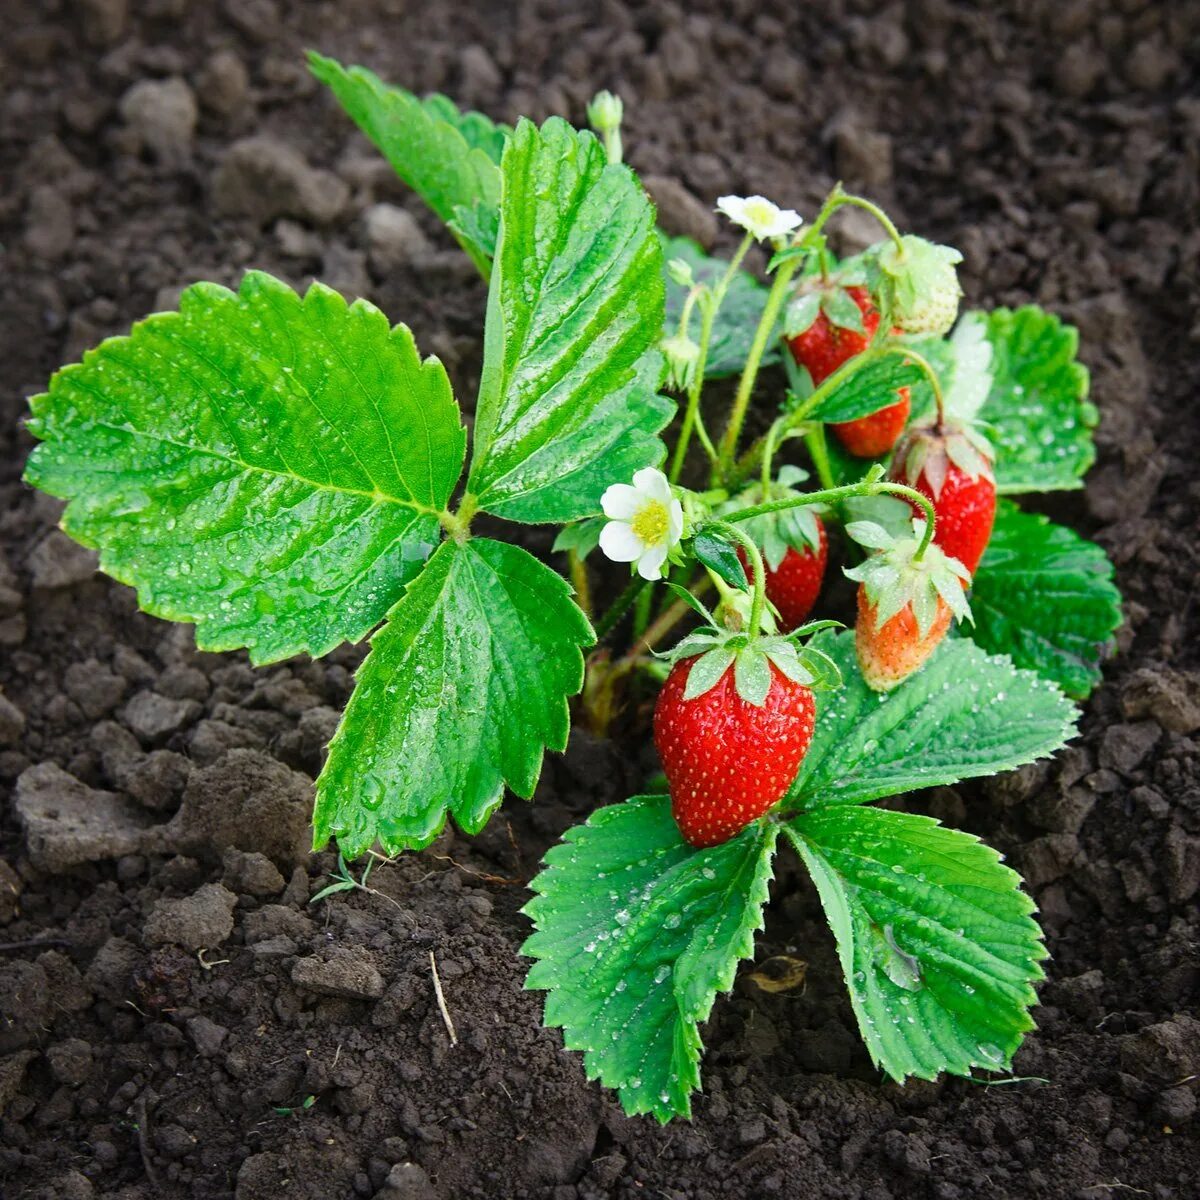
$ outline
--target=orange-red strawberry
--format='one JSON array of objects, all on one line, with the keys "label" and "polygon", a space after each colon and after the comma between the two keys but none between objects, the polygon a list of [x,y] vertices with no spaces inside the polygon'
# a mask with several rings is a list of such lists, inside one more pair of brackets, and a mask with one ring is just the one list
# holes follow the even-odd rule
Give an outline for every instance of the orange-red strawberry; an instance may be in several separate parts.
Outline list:
[{"label": "orange-red strawberry", "polygon": [[725,842],[774,806],[787,792],[811,743],[815,719],[815,702],[809,686],[785,675],[766,655],[752,650],[741,653],[759,654],[768,677],[768,689],[759,704],[745,698],[737,686],[738,667],[731,656],[717,680],[698,695],[689,695],[688,683],[698,663],[720,649],[704,655],[676,661],[660,694],[654,715],[654,738],[668,781],[674,817],[685,840],[695,847],[710,847]]},{"label": "orange-red strawberry", "polygon": [[[913,428],[898,448],[889,477],[918,490],[932,502],[937,517],[934,539],[948,556],[959,560],[973,576],[989,541],[995,519],[996,491],[991,461],[993,452],[987,442],[967,426],[949,421]],[[923,510],[914,502],[913,513],[919,516]]]},{"label": "orange-red strawberry", "polygon": [[873,521],[850,522],[845,528],[854,539],[873,551],[860,566],[845,571],[846,576],[859,582],[856,648],[860,668],[868,685],[876,691],[890,691],[924,664],[949,629],[951,618],[971,616],[964,589],[970,576],[961,563],[951,558],[935,543],[924,546],[925,523],[914,519],[912,536],[894,537]]},{"label": "orange-red strawberry", "polygon": [[[795,360],[807,369],[814,385],[818,386],[844,363],[867,348],[879,325],[880,315],[866,287],[852,286],[826,293],[815,311],[810,304],[798,320],[811,320],[811,324],[789,337],[788,343]],[[836,436],[850,453],[860,457],[877,457],[890,451],[903,430],[911,411],[909,389],[898,389],[898,402],[867,416],[830,425]],[[848,298],[853,306],[846,310],[844,299],[829,303],[833,297]],[[851,324],[840,324],[847,319]]]},{"label": "orange-red strawberry", "polygon": [[[824,578],[828,555],[828,543],[823,523],[814,515],[818,540],[817,545],[787,546],[775,567],[768,560],[765,564],[766,597],[775,608],[779,617],[779,628],[784,632],[789,632],[799,627],[805,621],[818,599]],[[738,553],[748,577],[751,572],[751,565],[745,550],[739,547]]]},{"label": "orange-red strawberry", "polygon": [[860,584],[857,597],[856,650],[861,670],[868,685],[877,691],[889,691],[921,667],[948,630],[952,616],[951,610],[944,600],[937,598],[937,610],[932,624],[922,636],[910,603],[881,625],[878,621],[878,608],[868,600],[865,584]]}]

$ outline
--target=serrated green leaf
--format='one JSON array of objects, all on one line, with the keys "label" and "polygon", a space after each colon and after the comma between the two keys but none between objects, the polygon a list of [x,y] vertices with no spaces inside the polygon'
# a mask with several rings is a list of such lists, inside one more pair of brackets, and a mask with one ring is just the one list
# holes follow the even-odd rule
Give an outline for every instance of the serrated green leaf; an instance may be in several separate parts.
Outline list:
[{"label": "serrated green leaf", "polygon": [[551,118],[541,129],[523,120],[510,140],[501,166],[505,182],[499,243],[491,285],[469,489],[485,510],[516,521],[559,522],[597,513],[604,488],[662,460],[665,450],[657,435],[671,417],[675,403],[655,393],[663,366],[657,343],[662,326],[663,298],[661,249],[653,228],[653,209],[629,168],[610,164],[594,135],[575,131],[561,119]]},{"label": "serrated green leaf", "polygon": [[901,387],[908,387],[924,376],[919,367],[895,354],[890,354],[861,365],[856,358],[840,369],[829,381],[831,391],[806,414],[808,419],[826,422],[845,422],[866,416],[897,403],[899,399],[896,393]]},{"label": "serrated green leaf", "polygon": [[434,95],[422,100],[402,88],[386,85],[372,72],[359,66],[346,68],[333,59],[310,51],[308,57],[311,73],[332,90],[347,113],[378,148],[402,180],[417,193],[452,230],[485,277],[491,267],[476,241],[477,230],[465,228],[460,211],[473,214],[470,223],[484,230],[489,226],[488,210],[498,208],[500,192],[499,158],[510,131],[478,113],[462,113],[446,96]]},{"label": "serrated green leaf", "polygon": [[974,640],[989,651],[1008,654],[1020,666],[1030,668],[1061,686],[1068,695],[1083,700],[1100,678],[1100,659],[1122,621],[1120,593],[1113,582],[1113,567],[1102,548],[1040,515],[1023,513],[1012,502],[999,502],[993,534],[975,577],[970,600],[975,617]]},{"label": "serrated green leaf", "polygon": [[[706,378],[722,378],[740,373],[744,366],[767,300],[767,289],[748,273],[740,269],[732,278],[713,325],[705,371]],[[697,243],[686,237],[670,238],[660,233],[666,259],[682,259],[690,265],[696,282],[715,286],[728,269],[729,261],[708,256]],[[666,310],[665,331],[669,336],[677,330],[688,289],[668,279],[666,289]],[[776,338],[771,338],[762,362],[767,365],[777,360]],[[697,339],[699,332],[699,312],[693,318],[692,336]]]},{"label": "serrated green leaf", "polygon": [[992,656],[965,638],[944,641],[925,666],[893,691],[882,695],[868,688],[856,663],[853,631],[821,635],[812,644],[830,655],[843,673],[844,685],[840,690],[817,696],[817,720],[813,741],[788,796],[787,809],[820,809],[835,805],[860,804],[903,792],[1006,771],[1052,753],[1074,735],[1076,710],[1057,687],[1030,671],[1018,669],[1004,656]]},{"label": "serrated green leaf", "polygon": [[695,851],[681,839],[666,796],[645,796],[599,810],[546,855],[546,867],[529,885],[537,895],[525,908],[536,929],[521,951],[536,960],[525,987],[546,990],[545,1024],[563,1028],[565,1048],[583,1051],[586,1074],[617,1090],[627,1114],[651,1113],[662,1123],[677,1115],[690,1116],[690,1093],[699,1087],[700,1023],[707,1019],[717,993],[731,989],[738,961],[753,954],[753,935],[761,926],[778,826],[757,821],[729,842],[709,850]]},{"label": "serrated green leaf", "polygon": [[524,799],[533,795],[545,748],[564,749],[570,724],[566,698],[579,690],[584,676],[581,648],[595,641],[589,623],[572,600],[567,582],[520,548],[483,538],[442,544],[374,637],[317,785],[313,843],[319,847],[334,835],[347,859],[362,854],[378,839],[388,853],[429,845],[450,813],[467,833],[478,833],[501,800],[505,783]]},{"label": "serrated green leaf", "polygon": [[305,652],[320,656],[342,641],[358,641],[380,621],[440,537],[436,513],[446,505],[461,470],[466,438],[444,369],[436,359],[420,360],[410,332],[362,300],[350,306],[335,292],[315,283],[303,298],[269,275],[251,271],[236,294],[214,284],[198,283],[182,293],[180,312],[153,315],[125,337],[112,338],[54,376],[47,393],[33,398],[30,430],[42,441],[26,468],[28,482],[68,501],[62,527],[76,540],[99,549],[102,570],[137,588],[142,609],[169,619],[195,622],[201,649],[246,648],[257,663]]},{"label": "serrated green leaf", "polygon": [[1098,422],[1098,412],[1087,399],[1089,380],[1087,368],[1076,359],[1078,332],[1055,316],[1033,305],[1014,310],[998,309],[986,314],[988,338],[992,346],[992,386],[979,415],[997,452],[995,471],[998,492],[1004,494],[1077,488],[1096,457],[1092,432]]},{"label": "serrated green leaf", "polygon": [[692,551],[699,562],[715,572],[726,583],[735,588],[745,591],[750,587],[747,573],[743,566],[736,547],[724,538],[709,530],[701,530],[696,534],[691,543]]},{"label": "serrated green leaf", "polygon": [[865,807],[842,806],[801,815],[784,827],[811,872],[837,941],[839,956],[860,1030],[875,1063],[899,1082],[910,1076],[931,1079],[943,1072],[969,1076],[972,1069],[1005,1070],[1033,1022],[1027,1010],[1037,1002],[1033,984],[1045,976],[1039,964],[1046,956],[1031,899],[1020,890],[1020,879],[993,851],[969,834],[941,827],[932,818]]}]

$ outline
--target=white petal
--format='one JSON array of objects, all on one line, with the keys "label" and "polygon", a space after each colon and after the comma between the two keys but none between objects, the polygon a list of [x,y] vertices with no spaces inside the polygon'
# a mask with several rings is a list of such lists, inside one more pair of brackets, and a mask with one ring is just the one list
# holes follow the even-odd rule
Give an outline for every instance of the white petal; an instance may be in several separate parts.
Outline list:
[{"label": "white petal", "polygon": [[609,523],[602,529],[599,540],[600,548],[607,557],[616,562],[633,562],[643,553],[645,546],[641,539],[636,536],[628,524],[614,521]]},{"label": "white petal", "polygon": [[606,516],[613,520],[627,521],[632,519],[644,502],[637,488],[626,484],[614,484],[607,488],[601,499],[601,506]]},{"label": "white petal", "polygon": [[736,224],[741,224],[746,204],[746,199],[733,195],[727,195],[719,198],[716,206],[717,210],[726,216]]},{"label": "white petal", "polygon": [[643,497],[660,501],[665,504],[669,502],[671,498],[670,484],[665,475],[659,470],[655,468],[643,468],[633,475],[633,485]]},{"label": "white petal", "polygon": [[668,505],[669,525],[668,544],[674,546],[681,539],[683,527],[683,511],[681,502],[677,499],[672,499]]},{"label": "white petal", "polygon": [[659,545],[648,548],[641,556],[638,561],[637,570],[641,577],[648,580],[656,580],[662,577],[662,567],[666,559],[668,551],[666,545]]}]

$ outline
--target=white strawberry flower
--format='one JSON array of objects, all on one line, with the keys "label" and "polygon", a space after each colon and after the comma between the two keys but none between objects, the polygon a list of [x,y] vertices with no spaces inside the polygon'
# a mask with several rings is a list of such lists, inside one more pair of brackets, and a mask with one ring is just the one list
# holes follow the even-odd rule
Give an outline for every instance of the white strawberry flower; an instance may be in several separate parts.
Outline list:
[{"label": "white strawberry flower", "polygon": [[683,531],[683,511],[681,503],[674,495],[667,477],[658,469],[646,468],[634,474],[632,484],[615,484],[606,489],[601,500],[602,509],[609,519],[600,534],[599,547],[612,561],[635,563],[638,572],[644,579],[655,580],[662,577],[664,564],[670,552],[681,539]]},{"label": "white strawberry flower", "polygon": [[749,232],[759,241],[782,237],[802,224],[802,217],[793,210],[780,208],[768,199],[759,195],[744,197],[729,195],[718,198],[717,210],[727,217],[735,224]]}]

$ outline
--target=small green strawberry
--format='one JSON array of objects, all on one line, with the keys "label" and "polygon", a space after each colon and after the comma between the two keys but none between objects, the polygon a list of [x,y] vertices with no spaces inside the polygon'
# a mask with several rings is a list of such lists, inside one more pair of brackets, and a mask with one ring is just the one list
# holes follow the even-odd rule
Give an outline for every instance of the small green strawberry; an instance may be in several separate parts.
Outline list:
[{"label": "small green strawberry", "polygon": [[956,321],[961,291],[955,267],[962,259],[961,253],[953,248],[935,244],[914,235],[904,235],[899,246],[892,241],[881,245],[876,252],[875,261],[880,273],[881,292],[889,299],[891,317],[895,326],[904,333],[945,335]]}]

